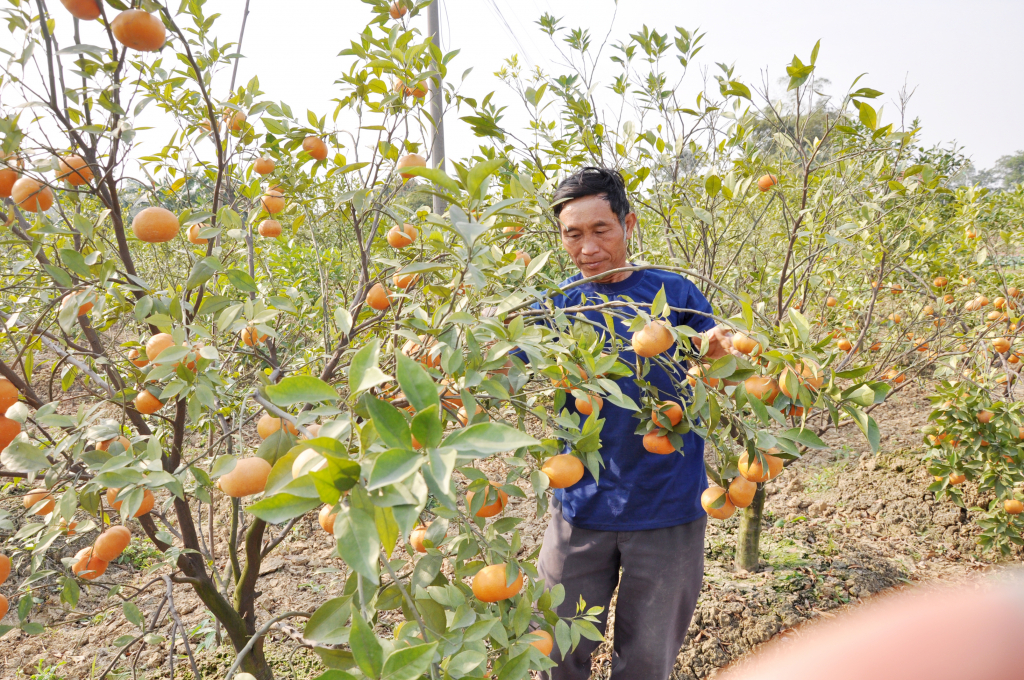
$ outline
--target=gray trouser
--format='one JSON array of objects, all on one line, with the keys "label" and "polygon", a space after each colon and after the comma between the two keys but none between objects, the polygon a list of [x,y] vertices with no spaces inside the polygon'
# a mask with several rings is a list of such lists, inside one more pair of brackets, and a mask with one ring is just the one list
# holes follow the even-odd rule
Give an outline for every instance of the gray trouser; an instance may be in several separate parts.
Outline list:
[{"label": "gray trouser", "polygon": [[[566,596],[556,612],[563,617],[574,617],[580,596],[588,606],[604,607],[598,627],[604,633],[609,605],[616,585],[618,589],[613,639],[612,680],[668,680],[684,641],[701,588],[704,563],[704,540],[707,518],[668,528],[623,532],[590,530],[574,527],[563,519],[559,502],[552,501],[552,518],[546,530],[538,564],[539,575],[549,587],[562,583]],[[563,660],[557,646],[550,656],[560,664],[550,671],[549,680],[585,680],[591,676],[591,655],[599,643],[582,638],[576,649]]]}]

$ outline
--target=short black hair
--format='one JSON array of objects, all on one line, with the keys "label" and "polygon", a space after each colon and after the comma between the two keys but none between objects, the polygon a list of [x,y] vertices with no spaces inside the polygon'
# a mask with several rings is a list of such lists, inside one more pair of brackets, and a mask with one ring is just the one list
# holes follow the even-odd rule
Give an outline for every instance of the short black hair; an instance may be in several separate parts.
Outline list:
[{"label": "short black hair", "polygon": [[555,216],[559,217],[564,206],[570,200],[590,196],[602,196],[610,205],[612,212],[616,214],[621,224],[625,227],[625,218],[631,211],[623,177],[617,170],[601,167],[588,166],[581,169],[563,180],[554,193],[553,198]]}]

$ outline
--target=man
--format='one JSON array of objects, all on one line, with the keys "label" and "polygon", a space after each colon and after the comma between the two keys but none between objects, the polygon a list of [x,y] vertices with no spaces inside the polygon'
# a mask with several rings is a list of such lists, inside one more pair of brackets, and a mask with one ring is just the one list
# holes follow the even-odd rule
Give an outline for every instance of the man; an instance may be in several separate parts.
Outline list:
[{"label": "man", "polygon": [[[580,482],[555,494],[537,570],[548,586],[562,584],[566,597],[557,610],[560,616],[574,616],[581,596],[588,606],[603,606],[600,628],[604,628],[613,591],[618,587],[611,677],[615,680],[667,680],[685,637],[702,583],[706,516],[699,499],[707,485],[703,457],[703,442],[695,433],[686,434],[683,451],[664,456],[645,451],[633,412],[606,403],[600,415],[606,420],[601,434],[603,466],[598,484],[588,470]],[[580,272],[562,285],[628,266],[628,244],[638,219],[629,205],[622,177],[614,170],[587,167],[564,180],[555,193],[555,213],[559,220],[562,243]],[[692,311],[672,312],[669,319],[673,326],[685,325],[705,334],[696,343],[708,342],[707,358],[715,359],[730,350],[727,330],[715,326],[709,303],[693,283],[675,273],[650,269],[612,273],[571,289],[553,301],[557,307],[579,306],[583,295],[596,303],[598,294],[650,304],[663,287],[670,307]],[[563,661],[556,652],[553,657],[560,664],[549,673],[552,680],[584,680],[590,677],[591,655],[598,643],[584,639]],[[664,398],[681,401],[667,373],[654,366],[646,378],[659,389]],[[631,378],[617,381],[621,390],[639,404],[641,394]],[[617,335],[629,339],[628,325],[615,320]],[[599,311],[586,316],[603,325]],[[630,351],[622,359],[636,360]]]}]

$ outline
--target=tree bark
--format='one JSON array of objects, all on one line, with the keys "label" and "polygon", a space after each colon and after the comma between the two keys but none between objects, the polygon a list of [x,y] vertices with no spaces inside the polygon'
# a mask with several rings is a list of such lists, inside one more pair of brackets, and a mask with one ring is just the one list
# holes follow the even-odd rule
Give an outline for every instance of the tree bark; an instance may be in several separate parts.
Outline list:
[{"label": "tree bark", "polygon": [[759,567],[759,546],[762,527],[763,512],[766,493],[763,483],[756,492],[750,505],[744,509],[740,519],[740,524],[737,539],[735,564],[737,568],[752,572],[757,571]]}]

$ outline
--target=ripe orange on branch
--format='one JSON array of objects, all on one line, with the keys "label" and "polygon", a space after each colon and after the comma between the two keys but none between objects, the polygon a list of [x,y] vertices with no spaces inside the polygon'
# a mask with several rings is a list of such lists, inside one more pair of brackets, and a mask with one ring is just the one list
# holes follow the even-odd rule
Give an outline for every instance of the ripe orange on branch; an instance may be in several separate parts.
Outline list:
[{"label": "ripe orange on branch", "polygon": [[753,376],[744,381],[744,388],[748,394],[755,397],[765,404],[772,405],[780,391],[778,383],[772,378],[765,376]]},{"label": "ripe orange on branch", "polygon": [[21,424],[17,421],[0,414],[0,452],[8,446],[21,431]]},{"label": "ripe orange on branch", "polygon": [[545,461],[541,468],[541,472],[549,478],[549,487],[558,489],[570,487],[581,480],[584,474],[584,465],[578,458],[570,454],[558,454]]},{"label": "ripe orange on branch", "polygon": [[757,356],[763,351],[759,342],[741,333],[736,332],[731,337],[731,341],[734,348],[745,355],[752,356]]},{"label": "ripe orange on branch", "polygon": [[272,173],[277,165],[273,158],[260,157],[255,160],[253,168],[256,173],[262,175],[266,175]]},{"label": "ripe orange on branch", "polygon": [[760,461],[755,458],[751,463],[748,452],[743,452],[740,457],[738,463],[738,468],[741,475],[751,482],[759,483],[767,481],[776,477],[782,472],[784,466],[782,459],[767,453],[761,453],[768,465],[768,471],[764,470]]},{"label": "ripe orange on branch", "polygon": [[142,414],[147,415],[155,413],[163,407],[163,403],[148,390],[143,390],[135,397],[134,404],[137,411]]},{"label": "ripe orange on branch", "polygon": [[53,194],[49,187],[30,177],[22,177],[12,185],[10,197],[19,207],[28,212],[44,212],[50,209],[53,203]]},{"label": "ripe orange on branch", "polygon": [[595,411],[600,411],[603,407],[603,400],[600,396],[592,394],[588,394],[586,398],[582,399],[578,398],[575,401],[575,405],[576,409],[580,414],[589,416]]},{"label": "ripe orange on branch", "polygon": [[[497,494],[497,499],[489,503],[485,503],[476,514],[475,516],[483,518],[488,518],[496,515],[502,511],[508,502],[508,494],[493,482],[488,482],[490,486],[496,490]],[[466,495],[466,502],[467,510],[472,509],[472,501],[476,492],[468,491]]]},{"label": "ripe orange on branch", "polygon": [[58,164],[59,168],[57,179],[63,179],[73,186],[77,186],[89,183],[94,177],[92,170],[81,156],[75,155],[71,155],[59,159]]},{"label": "ripe orange on branch", "polygon": [[643,447],[649,452],[661,455],[667,455],[675,452],[675,448],[668,436],[659,430],[655,430],[644,435],[643,440]]},{"label": "ripe orange on branch", "polygon": [[282,227],[279,221],[272,219],[268,219],[261,222],[258,227],[258,232],[261,237],[268,238],[277,238],[282,232]]},{"label": "ripe orange on branch", "polygon": [[[701,500],[702,507],[709,516],[718,519],[726,519],[732,516],[736,509],[735,505],[730,501],[725,489],[716,485],[711,485],[702,493]],[[720,507],[713,507],[713,504],[724,497],[724,501]]]},{"label": "ripe orange on branch", "polygon": [[249,326],[240,331],[240,340],[247,346],[252,346],[264,342],[268,335],[264,333],[259,333],[255,327]]},{"label": "ripe orange on branch", "polygon": [[[144,489],[143,499],[138,509],[133,516],[139,517],[150,512],[153,508],[155,504],[155,495],[148,489]],[[107,503],[115,510],[119,511],[124,501],[122,500],[115,500],[120,489],[112,487],[107,489],[106,494]]]},{"label": "ripe orange on branch", "polygon": [[313,136],[307,136],[302,143],[302,147],[313,159],[318,161],[325,160],[328,154],[328,148],[325,142],[320,138]]},{"label": "ripe orange on branch", "polygon": [[427,549],[424,543],[424,539],[431,523],[427,523],[416,526],[410,534],[409,542],[416,552],[422,553],[426,553]]},{"label": "ripe orange on branch", "polygon": [[86,547],[81,550],[75,555],[76,561],[72,567],[72,572],[77,576],[85,580],[93,580],[103,575],[108,567],[108,562],[93,555],[93,547]]},{"label": "ripe orange on branch", "polygon": [[375,283],[371,288],[367,294],[366,299],[367,304],[373,309],[378,311],[382,311],[388,308],[391,304],[389,291],[380,283]]},{"label": "ripe orange on branch", "polygon": [[413,153],[404,156],[399,159],[396,165],[396,169],[405,180],[414,177],[414,175],[403,171],[405,168],[426,167],[426,160],[418,154]]},{"label": "ripe orange on branch", "polygon": [[287,431],[293,435],[297,435],[298,431],[294,424],[290,421],[286,419],[274,416],[269,413],[264,413],[257,422],[257,431],[261,439],[265,439],[285,426]]},{"label": "ripe orange on branch", "polygon": [[418,231],[413,225],[405,223],[400,227],[396,225],[389,230],[386,236],[387,243],[394,248],[399,249],[410,245],[416,241],[418,235]]},{"label": "ripe orange on branch", "polygon": [[798,384],[805,386],[812,391],[817,391],[822,387],[824,380],[824,375],[819,365],[815,362],[809,359],[805,359],[797,362],[793,367],[786,366],[782,372],[779,379],[779,384],[781,392],[787,397],[791,399],[795,397],[790,391],[787,385],[787,377],[791,374],[796,375]]},{"label": "ripe orange on branch", "polygon": [[228,473],[220,477],[217,482],[217,487],[229,497],[236,498],[262,493],[266,487],[267,481],[272,468],[271,463],[257,456],[238,459],[234,468]]},{"label": "ripe orange on branch", "polygon": [[89,21],[97,19],[102,14],[99,5],[100,0],[61,0],[61,3],[74,18],[85,21]]},{"label": "ripe orange on branch", "polygon": [[122,525],[117,525],[109,528],[102,533],[96,540],[93,547],[93,553],[95,557],[108,562],[116,559],[130,543],[131,539],[131,534],[128,528]]},{"label": "ripe orange on branch", "polygon": [[318,518],[319,523],[326,532],[332,535],[334,534],[334,526],[338,511],[332,510],[332,505],[324,505],[319,513]]},{"label": "ripe orange on branch", "polygon": [[29,510],[38,503],[44,503],[32,514],[39,515],[44,515],[50,513],[54,508],[56,501],[53,495],[44,489],[35,489],[24,496],[23,503],[25,509]]},{"label": "ripe orange on branch", "polygon": [[757,182],[757,186],[761,192],[765,192],[778,183],[777,177],[771,174],[767,174],[760,177]]},{"label": "ripe orange on branch", "polygon": [[126,47],[140,51],[157,51],[162,48],[166,40],[166,31],[163,23],[159,17],[142,10],[131,9],[119,13],[110,23],[111,30],[116,40]]},{"label": "ripe orange on branch", "polygon": [[631,342],[634,351],[639,357],[651,358],[669,349],[674,343],[674,339],[670,330],[661,321],[652,321],[633,334]]},{"label": "ripe orange on branch", "polygon": [[530,631],[530,634],[541,637],[541,639],[529,642],[529,644],[546,656],[550,656],[551,652],[553,649],[553,639],[550,633],[544,630],[537,629],[539,630]]},{"label": "ripe orange on branch", "polygon": [[19,396],[19,392],[12,382],[5,378],[0,378],[0,415],[2,415],[12,406],[18,401]]},{"label": "ripe orange on branch", "polygon": [[286,203],[284,195],[280,190],[274,189],[268,189],[261,197],[261,205],[266,212],[271,215],[276,214],[284,210]]},{"label": "ripe orange on branch", "polygon": [[738,508],[744,508],[750,505],[757,490],[757,484],[747,479],[741,475],[737,475],[730,483],[728,489],[728,496],[730,501]]},{"label": "ripe orange on branch", "polygon": [[483,568],[473,577],[472,588],[474,596],[481,601],[491,603],[510,598],[519,593],[523,585],[523,574],[521,570],[511,585],[506,585],[507,581],[505,573],[506,569],[506,564],[495,564]]},{"label": "ripe orange on branch", "polygon": [[666,429],[670,429],[680,423],[683,417],[683,411],[680,405],[674,402],[663,402],[658,404],[658,408],[652,409],[651,418],[657,426]]},{"label": "ripe orange on branch", "polygon": [[164,208],[153,206],[140,211],[132,220],[132,231],[139,240],[150,243],[159,243],[171,241],[177,234],[180,227],[178,218],[174,213]]}]

